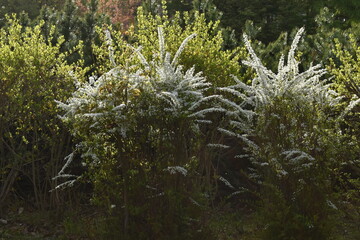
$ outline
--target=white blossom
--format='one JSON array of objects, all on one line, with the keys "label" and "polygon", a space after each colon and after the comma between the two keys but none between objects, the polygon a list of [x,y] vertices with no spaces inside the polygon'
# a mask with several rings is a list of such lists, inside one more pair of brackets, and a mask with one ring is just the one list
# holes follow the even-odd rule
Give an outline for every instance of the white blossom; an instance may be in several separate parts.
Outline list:
[{"label": "white blossom", "polygon": [[164,170],[164,171],[168,171],[170,174],[174,174],[179,173],[183,175],[184,176],[186,176],[188,172],[184,167],[178,166],[170,166],[165,169]]}]

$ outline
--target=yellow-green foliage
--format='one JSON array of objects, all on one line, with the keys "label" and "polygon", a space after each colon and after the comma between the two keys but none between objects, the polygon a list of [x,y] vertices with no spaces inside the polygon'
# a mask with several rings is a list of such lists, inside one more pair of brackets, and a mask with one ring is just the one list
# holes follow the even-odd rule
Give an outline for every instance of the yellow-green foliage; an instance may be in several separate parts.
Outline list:
[{"label": "yellow-green foliage", "polygon": [[[345,47],[339,40],[335,39],[335,48],[333,51],[336,57],[335,59],[331,59],[328,69],[335,77],[336,89],[343,98],[343,102],[342,107],[346,108],[345,112],[346,114],[342,119],[342,129],[345,133],[345,144],[343,141],[344,151],[343,149],[344,159],[349,159],[341,168],[334,171],[335,173],[340,191],[341,197],[348,205],[340,205],[340,208],[346,211],[348,216],[346,217],[353,222],[359,222],[359,214],[355,214],[360,211],[359,198],[359,190],[360,176],[359,163],[360,141],[360,56],[360,46],[359,46],[355,36],[350,34],[349,47]],[[350,170],[344,170],[342,169],[352,169]],[[353,208],[349,212],[349,208]]]},{"label": "yellow-green foliage", "polygon": [[[111,26],[104,26],[104,28],[96,27],[96,31],[99,36],[101,44],[99,45],[93,44],[92,48],[95,56],[96,56],[96,63],[94,67],[95,69],[95,74],[99,76],[109,71],[116,66],[126,67],[129,63],[135,63],[137,60],[137,56],[134,58],[131,57],[134,55],[134,51],[128,44],[124,38],[122,32],[113,30]],[[129,31],[127,31],[123,34],[129,34]]]},{"label": "yellow-green foliage", "polygon": [[354,36],[350,35],[350,43],[352,48],[350,51],[343,48],[342,44],[336,39],[335,41],[336,45],[335,49],[333,50],[339,63],[340,64],[336,64],[335,60],[331,60],[331,64],[327,67],[334,76],[335,74],[337,85],[337,89],[341,94],[347,98],[351,98],[354,94],[360,97],[360,49]]},{"label": "yellow-green foliage", "polygon": [[196,33],[197,37],[191,40],[181,55],[179,63],[187,69],[195,66],[196,72],[202,71],[207,80],[215,86],[225,86],[233,83],[231,75],[239,75],[242,68],[238,60],[245,59],[246,55],[244,48],[239,48],[232,50],[222,50],[223,40],[221,31],[219,31],[219,22],[207,22],[204,14],[196,13],[192,17],[188,12],[178,13],[171,19],[169,18],[165,8],[162,16],[153,16],[150,14],[146,15],[140,7],[137,14],[137,28],[133,36],[135,40],[142,48],[142,52],[146,59],[151,59],[154,53],[158,53],[159,45],[157,30],[158,26],[162,26],[164,33],[167,40],[166,45],[166,51],[170,52],[173,57],[184,39],[191,34]]},{"label": "yellow-green foliage", "polygon": [[[73,77],[82,76],[77,68],[66,63],[67,54],[61,53],[60,48],[65,39],[59,38],[55,44],[51,44],[53,29],[47,41],[41,33],[43,22],[34,27],[23,28],[15,17],[7,18],[8,24],[0,30],[0,162],[0,181],[9,191],[16,178],[9,178],[12,172],[20,170],[32,179],[35,199],[38,206],[50,203],[43,196],[49,196],[48,192],[53,184],[57,184],[50,179],[59,171],[59,161],[63,160],[68,139],[61,122],[57,116],[59,111],[54,100],[63,101],[70,96],[73,88]],[[5,198],[8,193],[2,192],[0,198]],[[46,174],[46,179],[39,173],[44,170]],[[40,197],[40,191],[45,195]],[[49,184],[44,187],[43,182]]]},{"label": "yellow-green foliage", "polygon": [[360,59],[360,48],[357,43],[356,38],[351,34],[349,42],[350,48],[346,49],[336,38],[335,43],[335,48],[333,51],[336,57],[335,59],[331,59],[329,64],[328,69],[335,77],[335,84],[334,85],[339,94],[343,97],[342,106],[347,109],[345,111],[346,115],[344,120],[348,126],[347,130],[353,137],[360,138],[360,133],[359,129],[360,123],[360,65],[359,61]]},{"label": "yellow-green foliage", "polygon": [[[62,100],[68,95],[72,85],[72,80],[70,72],[74,70],[72,66],[66,64],[66,54],[60,53],[60,47],[64,40],[60,37],[54,46],[41,35],[41,28],[43,23],[32,28],[28,27],[24,29],[16,19],[9,19],[9,28],[1,28],[0,45],[0,80],[1,84],[0,95],[3,108],[1,112],[1,120],[11,120],[15,124],[18,131],[29,131],[34,129],[37,122],[47,120],[49,124],[54,120],[51,118],[43,117],[56,114],[56,106],[54,99]],[[46,126],[36,126],[39,129]],[[53,39],[50,35],[48,39]]]}]

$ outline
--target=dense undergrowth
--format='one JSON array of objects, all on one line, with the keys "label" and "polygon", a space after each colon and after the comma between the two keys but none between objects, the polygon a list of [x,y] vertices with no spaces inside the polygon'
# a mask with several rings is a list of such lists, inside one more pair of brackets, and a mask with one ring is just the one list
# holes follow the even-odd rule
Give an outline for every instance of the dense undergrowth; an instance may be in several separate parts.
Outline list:
[{"label": "dense undergrowth", "polygon": [[[225,49],[225,29],[221,28],[220,22],[207,20],[206,15],[198,12],[182,12],[170,16],[164,6],[159,15],[144,12],[142,8],[138,9],[135,27],[120,32],[99,16],[87,41],[75,40],[75,33],[61,37],[63,29],[43,21],[24,25],[16,16],[8,17],[0,37],[0,220],[0,239],[287,239],[357,239],[360,235],[359,172],[359,106],[360,98],[358,37],[348,29],[337,39],[324,41],[327,34],[339,35],[339,29],[325,27],[329,12],[326,8],[318,18],[319,32],[306,37],[302,28],[289,35],[281,35],[277,41],[266,45],[244,34],[242,43],[233,48]],[[275,49],[277,58],[268,57]],[[328,44],[320,47],[318,40]],[[318,66],[314,59],[324,61]]]}]

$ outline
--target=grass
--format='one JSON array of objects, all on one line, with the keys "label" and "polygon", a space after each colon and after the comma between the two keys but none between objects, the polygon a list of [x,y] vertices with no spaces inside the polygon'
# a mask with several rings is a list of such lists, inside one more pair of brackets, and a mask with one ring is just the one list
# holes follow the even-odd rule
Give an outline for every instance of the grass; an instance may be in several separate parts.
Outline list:
[{"label": "grass", "polygon": [[[95,207],[89,206],[76,209],[69,209],[61,213],[52,211],[36,211],[32,209],[25,209],[21,214],[16,208],[8,212],[5,219],[9,222],[5,224],[0,223],[0,240],[89,240],[96,239],[104,233],[104,217],[96,213]],[[240,210],[236,210],[230,207],[226,207],[212,213],[207,223],[209,228],[214,232],[215,239],[222,240],[259,240],[261,231],[255,212],[244,209]],[[357,214],[356,209],[350,209],[347,213],[341,212],[336,219],[337,224],[332,239],[337,240],[355,240],[360,239],[360,226],[359,222],[360,218]]]}]

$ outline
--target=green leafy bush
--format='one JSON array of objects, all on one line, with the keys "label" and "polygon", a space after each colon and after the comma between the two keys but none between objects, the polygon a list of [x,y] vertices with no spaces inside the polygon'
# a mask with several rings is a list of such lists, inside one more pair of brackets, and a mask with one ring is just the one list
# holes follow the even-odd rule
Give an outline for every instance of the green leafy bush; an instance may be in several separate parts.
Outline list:
[{"label": "green leafy bush", "polygon": [[337,191],[340,199],[343,203],[341,207],[350,220],[355,222],[359,221],[360,206],[358,201],[359,197],[360,167],[360,160],[359,156],[360,148],[360,98],[360,88],[359,74],[360,66],[358,62],[360,55],[360,48],[354,36],[350,35],[349,41],[346,46],[336,39],[335,42],[335,47],[333,51],[335,57],[331,59],[328,68],[331,73],[335,76],[334,85],[334,89],[343,97],[338,107],[343,111],[340,123],[340,128],[344,135],[344,140],[347,144],[344,150],[344,159],[349,160],[344,164],[339,166],[334,177],[336,179]]},{"label": "green leafy bush", "polygon": [[49,35],[49,40],[45,40],[41,33],[42,23],[34,27],[23,28],[14,17],[8,19],[8,27],[1,28],[0,41],[0,100],[2,106],[0,112],[0,137],[1,200],[2,205],[18,176],[20,176],[20,181],[29,183],[32,189],[21,189],[21,194],[34,196],[36,206],[41,207],[53,206],[61,200],[57,192],[48,195],[48,191],[55,187],[57,183],[51,180],[59,170],[59,166],[66,152],[70,150],[70,140],[69,135],[57,117],[58,111],[54,99],[62,100],[66,99],[73,88],[72,83],[72,75],[76,75],[77,71],[74,66],[68,65],[65,60],[67,53],[59,53],[64,38],[59,38],[55,45],[50,42],[53,31]]},{"label": "green leafy bush", "polygon": [[345,120],[350,125],[353,132],[352,135],[358,139],[360,135],[360,133],[356,130],[360,129],[358,127],[360,110],[359,106],[360,100],[360,88],[359,71],[360,67],[358,61],[360,54],[360,47],[358,47],[357,42],[354,36],[350,34],[350,39],[349,43],[350,47],[346,48],[336,39],[335,40],[336,45],[334,50],[335,58],[330,61],[328,68],[335,77],[335,85],[334,87],[339,94],[344,97],[343,101],[345,104],[350,106],[346,109],[346,113],[348,116]]}]

